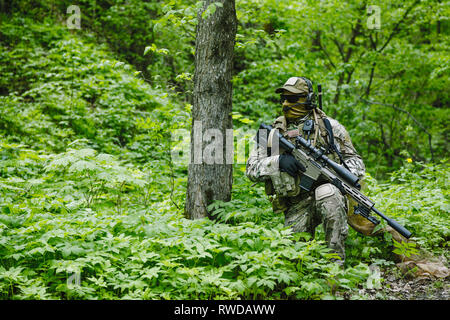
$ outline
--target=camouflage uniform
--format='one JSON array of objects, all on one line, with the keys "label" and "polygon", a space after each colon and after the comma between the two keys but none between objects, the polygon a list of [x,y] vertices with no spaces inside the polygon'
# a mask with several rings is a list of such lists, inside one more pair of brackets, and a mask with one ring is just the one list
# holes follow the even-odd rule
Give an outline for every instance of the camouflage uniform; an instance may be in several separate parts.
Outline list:
[{"label": "camouflage uniform", "polygon": [[[272,203],[275,212],[283,212],[285,216],[285,225],[291,227],[294,232],[307,232],[313,236],[318,225],[322,222],[325,233],[326,242],[328,246],[341,257],[342,262],[345,258],[345,250],[344,243],[348,233],[347,214],[348,200],[335,186],[320,178],[313,185],[309,192],[299,188],[299,177],[294,178],[284,172],[280,172],[278,165],[279,154],[267,154],[267,149],[256,145],[250,154],[247,163],[246,174],[253,182],[265,182],[266,191]],[[322,119],[326,117],[331,123],[335,143],[350,171],[362,179],[365,173],[365,165],[353,146],[349,135],[345,128],[336,120],[328,117],[324,112],[316,108],[312,110],[303,118],[289,121],[283,116],[276,119],[272,125],[285,137],[293,143],[297,135],[303,136],[302,130],[304,122],[310,119],[315,122],[314,131],[312,140],[317,148],[322,147],[327,148],[327,133]],[[335,152],[326,155],[331,159],[339,163],[339,159]]]}]

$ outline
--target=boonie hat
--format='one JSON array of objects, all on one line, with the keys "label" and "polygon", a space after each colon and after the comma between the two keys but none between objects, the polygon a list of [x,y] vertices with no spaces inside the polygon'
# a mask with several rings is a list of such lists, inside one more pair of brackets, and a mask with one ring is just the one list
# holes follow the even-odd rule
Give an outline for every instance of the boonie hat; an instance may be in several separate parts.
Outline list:
[{"label": "boonie hat", "polygon": [[280,93],[284,90],[286,90],[290,92],[298,94],[301,93],[309,93],[309,89],[307,84],[305,80],[299,77],[290,77],[285,83],[282,87],[276,89],[275,91],[276,93]]}]

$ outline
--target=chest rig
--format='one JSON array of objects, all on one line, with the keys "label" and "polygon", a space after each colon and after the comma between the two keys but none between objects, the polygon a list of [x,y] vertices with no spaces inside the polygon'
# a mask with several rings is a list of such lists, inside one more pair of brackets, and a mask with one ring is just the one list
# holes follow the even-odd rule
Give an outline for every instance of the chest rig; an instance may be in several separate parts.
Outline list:
[{"label": "chest rig", "polygon": [[[316,108],[312,110],[307,116],[294,122],[288,123],[287,119],[283,116],[278,117],[274,122],[272,127],[279,130],[282,135],[295,145],[295,138],[300,135],[305,139],[311,141],[312,145],[318,148],[322,148],[329,158],[336,162],[340,161],[344,163],[338,146],[335,143],[331,125],[324,112]],[[266,180],[265,191],[272,203],[274,212],[281,212],[287,209],[293,203],[300,201],[304,198],[308,197],[309,193],[299,189],[300,177],[294,178],[284,172],[280,172],[279,175],[271,177],[271,179]],[[319,179],[317,186],[322,183]]]},{"label": "chest rig", "polygon": [[339,161],[343,162],[341,158],[339,147],[335,142],[333,133],[330,121],[327,118],[325,113],[318,109],[313,109],[307,116],[294,122],[288,123],[287,119],[283,116],[276,119],[273,124],[273,127],[279,130],[281,134],[291,142],[295,144],[295,138],[300,135],[305,139],[311,141],[312,145],[317,148],[323,148],[325,153],[334,161]]}]

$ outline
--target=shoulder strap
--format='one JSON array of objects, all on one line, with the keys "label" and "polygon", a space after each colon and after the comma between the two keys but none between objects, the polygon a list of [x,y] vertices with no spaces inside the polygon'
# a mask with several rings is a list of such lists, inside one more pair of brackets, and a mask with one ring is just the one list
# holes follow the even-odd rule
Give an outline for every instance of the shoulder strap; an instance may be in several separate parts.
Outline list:
[{"label": "shoulder strap", "polygon": [[331,124],[329,120],[325,117],[320,119],[323,121],[323,122],[328,135],[328,149],[330,149],[335,152],[338,156],[341,163],[347,170],[350,170],[344,160],[342,155],[336,145],[334,141],[334,136]]},{"label": "shoulder strap", "polygon": [[334,135],[332,129],[332,127],[330,121],[326,118],[321,118],[321,121],[322,119],[326,131],[328,136],[328,143],[330,147],[334,150],[337,150],[336,146],[334,142]]}]

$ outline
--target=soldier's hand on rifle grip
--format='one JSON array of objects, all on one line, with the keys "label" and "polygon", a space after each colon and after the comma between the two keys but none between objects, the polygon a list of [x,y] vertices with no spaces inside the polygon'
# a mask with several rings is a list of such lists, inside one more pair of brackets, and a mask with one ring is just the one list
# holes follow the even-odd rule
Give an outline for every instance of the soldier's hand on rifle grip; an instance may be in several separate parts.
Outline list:
[{"label": "soldier's hand on rifle grip", "polygon": [[295,157],[290,154],[283,154],[279,156],[279,165],[280,171],[283,171],[294,177],[296,176],[299,170],[305,173],[306,169]]}]

